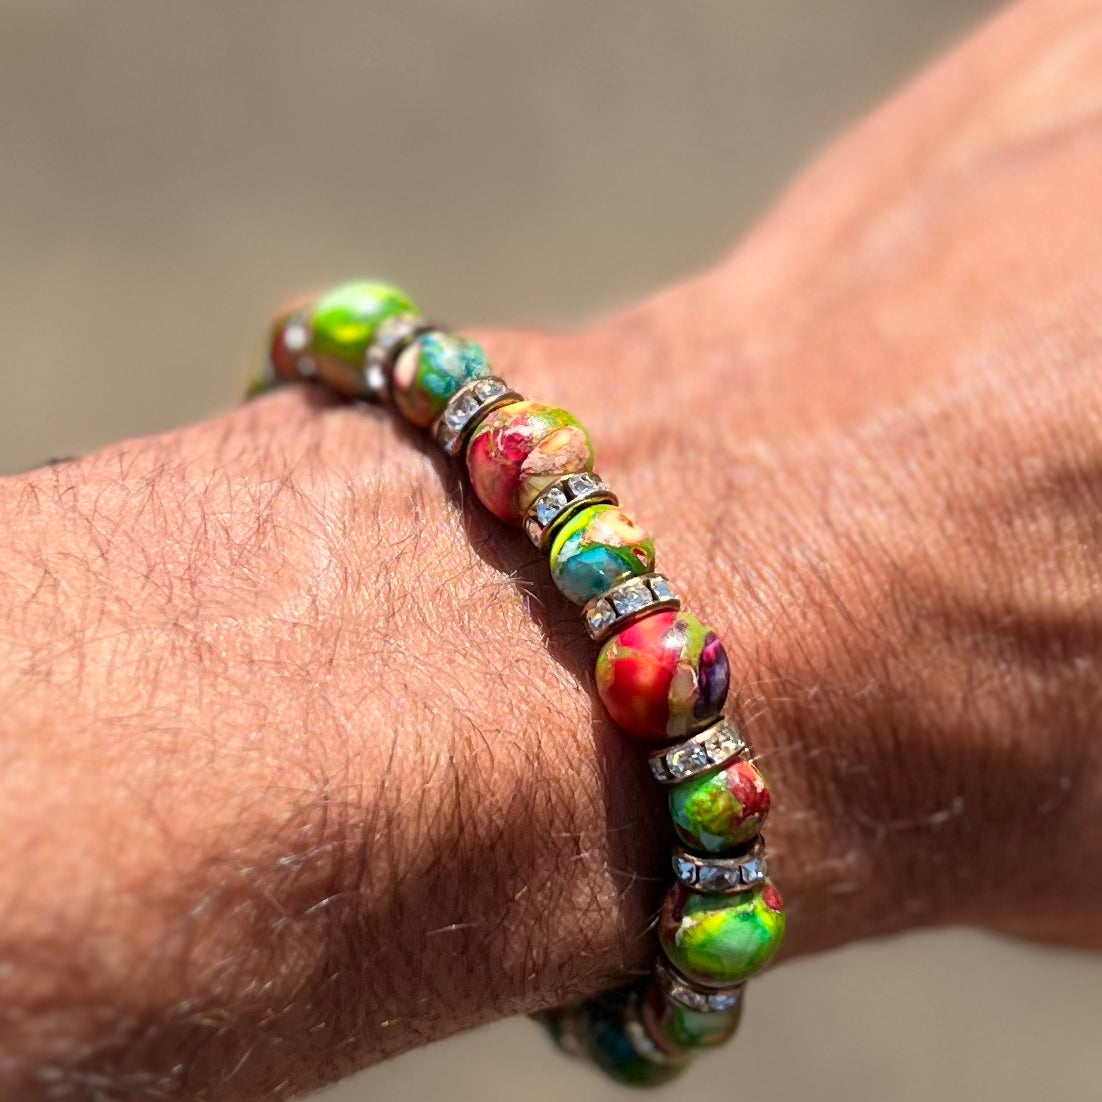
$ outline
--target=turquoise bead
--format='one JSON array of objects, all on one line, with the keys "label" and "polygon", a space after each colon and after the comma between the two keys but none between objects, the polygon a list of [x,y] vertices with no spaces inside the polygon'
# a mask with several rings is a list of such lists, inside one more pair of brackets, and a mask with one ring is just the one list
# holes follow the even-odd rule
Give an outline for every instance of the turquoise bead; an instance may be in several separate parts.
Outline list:
[{"label": "turquoise bead", "polygon": [[583,604],[607,592],[612,586],[631,577],[653,571],[655,560],[654,544],[646,530],[621,508],[605,504],[584,508],[566,520],[557,531],[551,544],[549,561],[552,578],[563,595],[576,604]]},{"label": "turquoise bead", "polygon": [[394,366],[391,382],[391,394],[398,409],[411,423],[424,427],[430,425],[442,412],[448,401],[465,385],[474,380],[490,376],[492,372],[484,350],[476,342],[445,333],[431,332],[420,336],[401,352]]}]

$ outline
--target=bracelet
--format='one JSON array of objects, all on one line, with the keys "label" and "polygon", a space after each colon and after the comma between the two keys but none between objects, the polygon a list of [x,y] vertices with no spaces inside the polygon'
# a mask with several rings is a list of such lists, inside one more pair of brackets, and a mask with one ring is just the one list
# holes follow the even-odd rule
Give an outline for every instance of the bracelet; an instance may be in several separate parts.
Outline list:
[{"label": "bracelet", "polygon": [[769,880],[761,829],[770,807],[770,792],[735,724],[721,714],[728,694],[729,664],[723,645],[713,630],[683,609],[675,588],[656,570],[653,541],[594,470],[594,450],[584,427],[568,412],[524,399],[494,374],[480,345],[426,323],[404,293],[384,284],[357,282],[292,306],[274,321],[266,366],[250,395],[284,382],[313,381],[349,400],[392,403],[413,425],[428,428],[447,455],[463,459],[476,497],[500,520],[522,528],[534,545],[548,553],[551,576],[564,597],[580,607],[587,632],[599,646],[595,677],[599,696],[617,726],[647,747],[654,780],[666,787],[676,843],[672,860],[674,881],[661,906],[657,929],[661,951],[653,974],[598,998],[537,1014],[562,1049],[589,1058],[620,1082],[636,1085],[662,1084],[682,1072],[692,1052],[716,1046],[733,1036],[742,1013],[744,982],[773,958],[786,927],[781,896]]}]

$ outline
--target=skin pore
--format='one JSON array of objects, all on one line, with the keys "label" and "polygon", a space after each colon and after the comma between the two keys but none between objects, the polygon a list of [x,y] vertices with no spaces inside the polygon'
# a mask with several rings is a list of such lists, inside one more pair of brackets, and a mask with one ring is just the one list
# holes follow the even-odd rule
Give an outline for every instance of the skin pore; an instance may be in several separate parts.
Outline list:
[{"label": "skin pore", "polygon": [[[592,689],[593,649],[535,550],[480,511],[451,466],[393,419],[290,389],[210,421],[0,482],[0,1093],[4,1098],[253,1100],[302,1092],[393,1053],[481,1022],[601,991],[648,965],[669,837],[642,755],[604,720]],[[581,334],[479,333],[499,368],[520,391],[572,410],[597,441],[600,471],[654,536],[660,565],[726,641],[742,718],[774,791],[769,862],[789,906],[788,956],[914,926],[964,922],[1036,939],[1099,947],[1102,912],[1102,406],[1102,14],[1092,2],[1033,0],[1013,7],[831,150],[733,255],[716,269]],[[1022,893],[1019,870],[1044,866],[1047,890]]]}]

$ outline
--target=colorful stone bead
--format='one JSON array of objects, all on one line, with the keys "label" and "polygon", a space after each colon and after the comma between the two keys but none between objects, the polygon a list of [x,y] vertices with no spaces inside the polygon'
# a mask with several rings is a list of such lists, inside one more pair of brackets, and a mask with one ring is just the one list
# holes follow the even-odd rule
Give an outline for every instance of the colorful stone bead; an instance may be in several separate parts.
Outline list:
[{"label": "colorful stone bead", "polygon": [[391,393],[398,410],[413,424],[424,427],[429,425],[440,415],[450,398],[467,383],[476,379],[489,377],[492,373],[484,349],[475,342],[449,334],[434,331],[422,335],[408,345],[399,355],[395,362],[391,379]]},{"label": "colorful stone bead", "polygon": [[314,355],[332,357],[357,368],[361,367],[367,347],[381,322],[387,318],[400,313],[415,313],[416,309],[410,299],[401,291],[387,284],[363,281],[344,284],[325,294],[314,304],[309,317],[311,336],[310,350]]},{"label": "colorful stone bead", "polygon": [[642,998],[640,1015],[649,1035],[668,1052],[673,1054],[690,1052],[695,1049],[718,1046],[729,1040],[736,1031],[742,1015],[743,998],[730,1010],[705,1012],[688,1009],[670,1001],[656,984],[651,984]]},{"label": "colorful stone bead", "polygon": [[561,475],[591,471],[594,463],[593,447],[586,431],[574,417],[563,410],[529,401],[518,401],[493,410],[474,431],[467,448],[467,467],[475,493],[487,508],[500,519],[517,524],[522,522],[525,512],[542,490]]},{"label": "colorful stone bead", "polygon": [[304,322],[310,303],[309,299],[300,299],[291,303],[276,316],[271,326],[268,354],[268,361],[274,378],[286,382],[297,381],[302,378],[299,369],[299,358],[306,349],[309,342],[309,331]]},{"label": "colorful stone bead", "polygon": [[725,703],[729,685],[729,665],[725,649],[713,630],[683,611],[659,611],[627,626],[604,642],[597,659],[596,678],[599,694],[612,719],[625,731],[647,741],[659,742],[687,735],[716,719]]},{"label": "colorful stone bead", "polygon": [[269,348],[269,361],[273,375],[280,380],[291,381],[307,378],[315,379],[345,397],[364,397],[367,392],[363,370],[366,349],[381,323],[397,314],[413,312],[412,302],[400,291],[383,283],[357,282],[338,287],[315,301],[300,301],[283,311],[273,324]]},{"label": "colorful stone bead", "polygon": [[721,854],[751,841],[760,831],[770,809],[770,794],[762,773],[748,761],[737,760],[718,772],[698,777],[677,785],[670,790],[669,806],[675,829],[680,839],[690,848],[711,854]]},{"label": "colorful stone bead", "polygon": [[668,959],[681,974],[703,987],[725,987],[742,983],[763,968],[775,954],[786,928],[782,897],[770,881],[766,881],[760,888],[734,895],[720,896],[696,894],[677,882],[669,891],[663,903],[659,923],[660,942]]},{"label": "colorful stone bead", "polygon": [[553,538],[550,551],[550,570],[556,586],[572,603],[583,604],[607,592],[612,586],[630,577],[648,573],[654,569],[655,557],[653,542],[645,530],[625,510],[609,505],[596,505],[584,509],[567,519]]},{"label": "colorful stone bead", "polygon": [[[578,1010],[576,1029],[583,1046],[590,1058],[608,1074],[622,1084],[636,1086],[652,1086],[668,1082],[680,1073],[688,1064],[682,1052],[666,1052],[652,1041],[648,1051],[641,1049],[639,1033],[633,1039],[631,1017],[638,1013],[638,991],[633,987],[618,990],[585,1003]],[[644,1028],[638,1018],[635,1024],[640,1031]]]}]

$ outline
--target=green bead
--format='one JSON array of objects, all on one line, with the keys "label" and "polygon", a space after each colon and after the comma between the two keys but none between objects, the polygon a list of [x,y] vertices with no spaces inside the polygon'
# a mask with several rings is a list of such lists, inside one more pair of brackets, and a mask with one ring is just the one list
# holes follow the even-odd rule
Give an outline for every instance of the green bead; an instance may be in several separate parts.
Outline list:
[{"label": "green bead", "polygon": [[412,302],[403,292],[389,285],[373,282],[354,282],[339,286],[319,299],[313,307],[310,318],[311,350],[315,355],[330,356],[357,367],[362,363],[367,347],[381,322],[396,314],[417,312]]},{"label": "green bead", "polygon": [[631,1002],[637,997],[632,989],[622,989],[583,1004],[579,1009],[578,1027],[581,1040],[589,1057],[612,1078],[623,1085],[642,1087],[656,1086],[670,1081],[682,1072],[687,1065],[684,1057],[669,1057],[656,1048],[649,1055],[639,1050],[633,1042],[627,1028],[628,1015],[635,1012]]},{"label": "green bead", "polygon": [[572,603],[583,604],[607,592],[612,586],[631,577],[648,573],[653,569],[655,560],[654,544],[646,530],[622,509],[609,505],[595,505],[581,510],[566,520],[555,535],[550,548],[550,570],[556,586]]},{"label": "green bead", "polygon": [[678,1075],[687,1064],[687,1052],[662,1043],[662,1039],[645,1036],[649,1029],[642,1004],[642,985],[634,983],[581,1003],[577,1003],[538,1013],[534,1017],[547,1029],[556,1045],[569,1054],[588,1057],[620,1085],[638,1087],[650,1087],[666,1083]]},{"label": "green bead", "polygon": [[729,895],[706,895],[693,892],[680,883],[674,885],[664,899],[659,925],[659,937],[664,952],[676,969],[690,980],[706,987],[727,987],[740,984],[765,967],[779,947],[785,928],[783,902],[775,887],[767,880],[760,888]]},{"label": "green bead", "polygon": [[446,333],[430,332],[418,338],[402,351],[394,365],[391,383],[391,392],[398,410],[412,423],[423,427],[429,425],[440,415],[447,403],[465,384],[492,374],[485,352],[476,342]]},{"label": "green bead", "polygon": [[770,794],[764,778],[758,769],[750,762],[737,760],[721,770],[683,782],[670,789],[669,808],[675,829],[681,841],[691,848],[711,854],[721,854],[751,841],[760,831],[770,809]]}]

